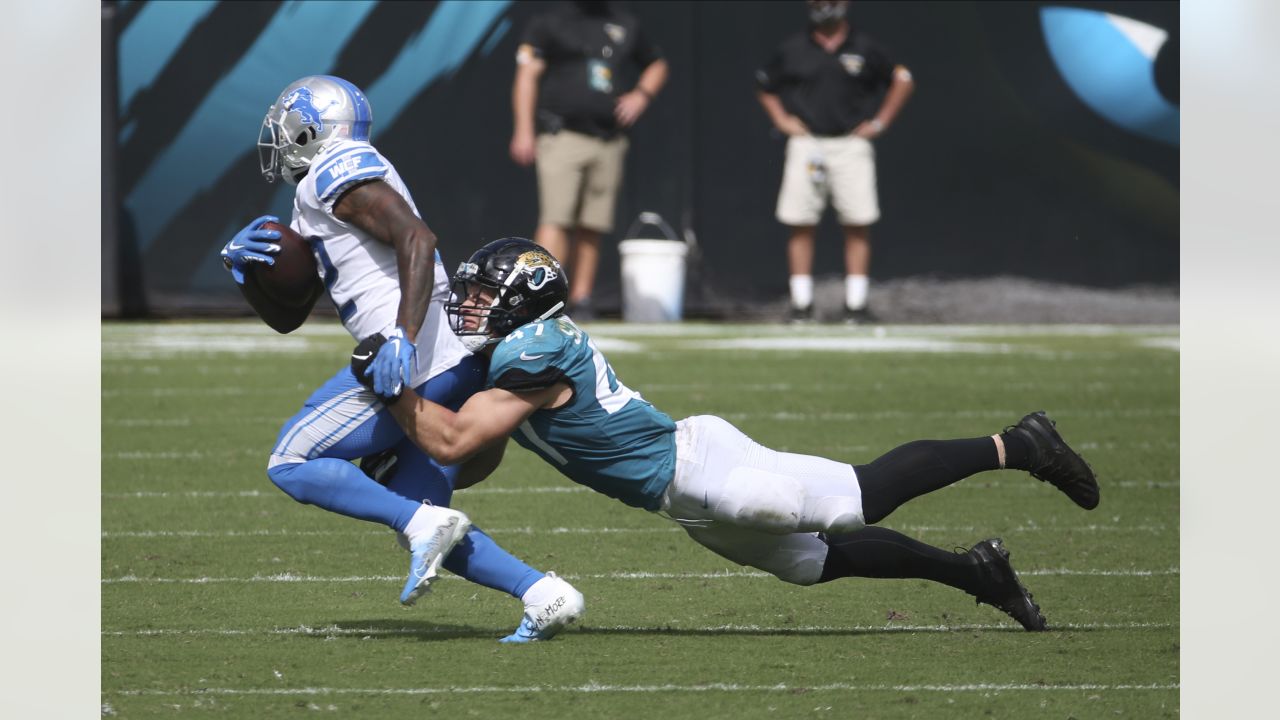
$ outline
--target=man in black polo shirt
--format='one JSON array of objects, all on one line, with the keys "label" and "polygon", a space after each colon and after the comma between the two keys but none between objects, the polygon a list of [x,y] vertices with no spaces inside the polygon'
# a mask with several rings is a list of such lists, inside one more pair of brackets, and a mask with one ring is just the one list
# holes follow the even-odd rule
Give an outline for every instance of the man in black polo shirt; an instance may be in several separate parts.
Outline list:
[{"label": "man in black polo shirt", "polygon": [[845,17],[848,2],[807,1],[810,25],[806,32],[793,35],[781,44],[768,64],[757,72],[758,98],[776,128],[788,136],[784,174],[776,211],[776,219],[792,228],[787,250],[790,273],[791,315],[793,321],[813,319],[813,286],[812,271],[815,228],[830,197],[845,233],[845,319],[849,322],[872,322],[867,303],[870,253],[869,228],[879,217],[872,141],[888,129],[915,87],[906,67],[893,62],[883,48],[863,32],[851,28]]},{"label": "man in black polo shirt", "polygon": [[[628,143],[626,133],[665,84],[669,69],[658,48],[643,35],[634,16],[609,2],[567,2],[531,19],[517,52],[517,71],[513,91],[514,129],[509,151],[515,163],[527,166],[536,159],[539,190],[539,223],[534,240],[555,256],[565,260],[571,285],[569,313],[577,320],[591,320],[595,314],[591,302],[601,234],[612,231],[615,202]],[[622,93],[626,81],[621,72],[631,66],[642,70],[632,90]]]}]

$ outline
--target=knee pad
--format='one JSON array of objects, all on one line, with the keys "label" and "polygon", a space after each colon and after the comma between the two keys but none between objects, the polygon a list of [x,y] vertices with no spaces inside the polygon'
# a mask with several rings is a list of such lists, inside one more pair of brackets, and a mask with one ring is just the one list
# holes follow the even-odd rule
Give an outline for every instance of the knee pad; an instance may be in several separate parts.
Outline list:
[{"label": "knee pad", "polygon": [[805,491],[803,485],[793,477],[748,467],[739,467],[731,471],[725,483],[721,499],[714,512],[733,524],[777,535],[795,533],[800,525],[805,505]]},{"label": "knee pad", "polygon": [[789,566],[775,569],[772,573],[784,582],[801,586],[810,586],[818,583],[821,578],[825,564],[826,552],[817,553],[797,553]]},{"label": "knee pad", "polygon": [[805,516],[802,520],[800,530],[806,532],[822,532],[836,534],[852,532],[866,526],[860,497],[836,496],[811,498],[807,504]]}]

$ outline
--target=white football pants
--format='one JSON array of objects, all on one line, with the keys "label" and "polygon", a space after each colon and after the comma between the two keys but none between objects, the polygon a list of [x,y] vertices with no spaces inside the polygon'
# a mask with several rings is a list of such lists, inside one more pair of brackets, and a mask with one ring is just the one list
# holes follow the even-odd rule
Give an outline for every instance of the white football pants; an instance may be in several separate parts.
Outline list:
[{"label": "white football pants", "polygon": [[694,416],[677,422],[676,439],[677,460],[674,478],[664,493],[661,512],[682,525],[692,539],[736,563],[764,570],[789,583],[812,585],[820,578],[828,548],[816,535],[820,532],[835,534],[852,532],[865,526],[860,489],[853,466],[813,456],[779,452],[759,445],[725,420],[714,416]]}]

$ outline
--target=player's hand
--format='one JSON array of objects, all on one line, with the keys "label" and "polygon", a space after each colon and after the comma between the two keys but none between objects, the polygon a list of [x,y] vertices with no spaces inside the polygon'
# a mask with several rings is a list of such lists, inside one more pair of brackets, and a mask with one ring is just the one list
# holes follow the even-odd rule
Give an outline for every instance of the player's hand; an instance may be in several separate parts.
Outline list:
[{"label": "player's hand", "polygon": [[810,131],[802,120],[796,116],[792,115],[788,115],[776,124],[779,131],[790,137],[810,135]]},{"label": "player's hand", "polygon": [[278,223],[278,217],[266,215],[254,220],[239,231],[224,247],[221,252],[224,267],[231,272],[234,281],[242,286],[245,281],[243,272],[249,263],[258,263],[270,266],[274,264],[274,254],[280,252],[281,246],[271,241],[280,239],[280,232],[275,230],[264,230],[260,227],[267,222]]},{"label": "player's hand", "polygon": [[370,366],[364,371],[364,375],[372,378],[374,392],[383,399],[398,398],[402,392],[406,383],[411,380],[416,356],[416,347],[411,339],[407,338],[403,327],[397,326],[387,337],[385,343],[378,348]]},{"label": "player's hand", "polygon": [[375,333],[361,341],[353,351],[351,357],[351,369],[355,377],[360,384],[379,395],[380,399],[388,403],[393,402],[397,396],[383,396],[376,391],[373,370],[373,365],[387,341],[386,337],[379,333]]},{"label": "player's hand", "polygon": [[536,158],[536,138],[532,132],[524,132],[516,131],[511,141],[509,150],[512,161],[521,166],[527,166],[533,163]]},{"label": "player's hand", "polygon": [[650,100],[646,94],[638,90],[634,90],[618,97],[615,103],[614,115],[620,126],[625,128],[634,124],[647,108]]}]

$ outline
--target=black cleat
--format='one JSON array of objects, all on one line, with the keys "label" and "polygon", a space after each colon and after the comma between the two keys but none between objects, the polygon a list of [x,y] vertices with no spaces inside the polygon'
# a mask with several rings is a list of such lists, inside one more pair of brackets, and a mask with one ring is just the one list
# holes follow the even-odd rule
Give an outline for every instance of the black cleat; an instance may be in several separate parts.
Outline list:
[{"label": "black cleat", "polygon": [[992,605],[1016,620],[1028,631],[1047,631],[1047,623],[1032,595],[1020,582],[1009,561],[1009,554],[998,537],[976,543],[967,553],[975,558],[986,584],[985,589],[976,595],[977,602]]},{"label": "black cleat", "polygon": [[880,323],[880,319],[866,307],[858,309],[852,309],[846,306],[842,318],[844,323],[850,325],[871,325]]},{"label": "black cleat", "polygon": [[789,323],[795,325],[812,323],[815,317],[814,310],[814,305],[810,304],[809,306],[802,308],[791,306],[789,311],[788,318]]},{"label": "black cleat", "polygon": [[1026,415],[1015,425],[1005,429],[1005,433],[1016,434],[1026,440],[1030,449],[1029,471],[1034,478],[1051,483],[1082,508],[1089,510],[1096,508],[1099,503],[1099,488],[1094,472],[1080,455],[1070,448],[1055,429],[1055,424],[1043,410]]}]

